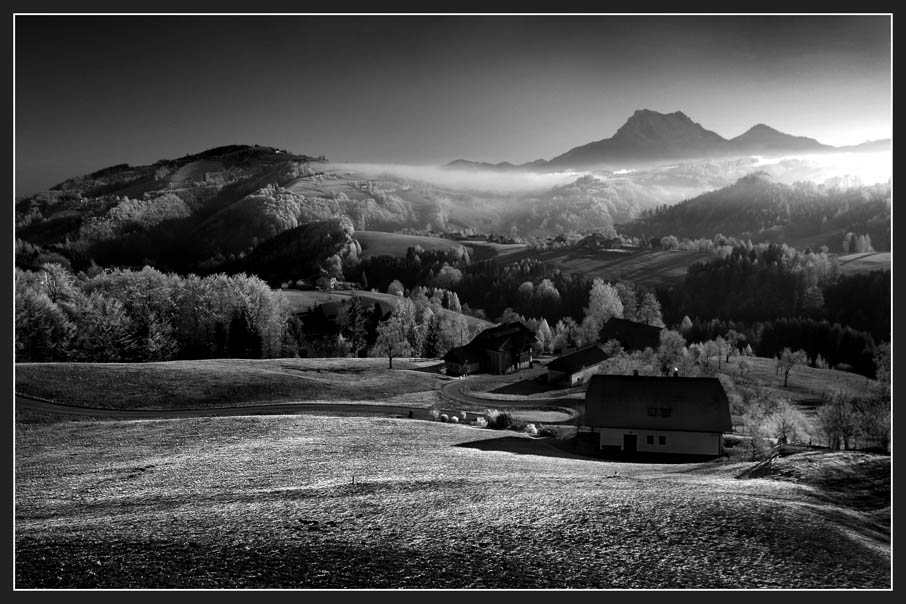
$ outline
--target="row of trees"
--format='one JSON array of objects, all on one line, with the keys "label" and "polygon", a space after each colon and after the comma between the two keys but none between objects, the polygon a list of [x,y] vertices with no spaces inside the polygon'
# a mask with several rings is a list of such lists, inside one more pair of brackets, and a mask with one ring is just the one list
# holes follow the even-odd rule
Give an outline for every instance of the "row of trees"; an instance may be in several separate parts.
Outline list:
[{"label": "row of trees", "polygon": [[289,311],[285,299],[257,277],[219,274],[206,277],[165,274],[147,266],[141,271],[113,270],[90,277],[77,277],[58,264],[47,264],[37,271],[16,270],[16,356],[18,361],[162,361],[178,359],[224,357],[274,357],[293,353],[293,343],[287,340]]}]

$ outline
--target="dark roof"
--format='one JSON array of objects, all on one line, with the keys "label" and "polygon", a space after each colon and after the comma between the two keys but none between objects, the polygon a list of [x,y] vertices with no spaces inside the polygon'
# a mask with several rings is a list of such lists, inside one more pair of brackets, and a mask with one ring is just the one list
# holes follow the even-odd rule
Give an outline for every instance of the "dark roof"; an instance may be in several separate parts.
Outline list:
[{"label": "dark roof", "polygon": [[599,341],[604,342],[614,339],[618,340],[623,348],[627,350],[643,350],[647,348],[657,349],[660,344],[660,335],[662,328],[620,318],[611,317],[599,331]]},{"label": "dark roof", "polygon": [[483,355],[482,350],[470,344],[453,348],[444,355],[443,360],[449,362],[454,362],[459,364],[479,362]]},{"label": "dark roof", "polygon": [[603,352],[598,346],[593,345],[559,357],[548,364],[546,369],[571,374],[590,366],[600,363],[608,358],[608,355]]},{"label": "dark roof", "polygon": [[[721,383],[717,378],[657,377],[649,376],[603,375],[592,375],[586,394],[585,423],[590,426],[712,432],[728,432],[732,430],[728,399]],[[669,417],[664,417],[660,410],[670,408]],[[649,408],[657,409],[657,415],[649,415]]]},{"label": "dark roof", "polygon": [[527,345],[532,343],[535,339],[534,335],[522,322],[511,322],[509,323],[502,323],[494,327],[486,329],[477,335],[471,342],[484,349],[497,350],[516,349],[520,349]]}]

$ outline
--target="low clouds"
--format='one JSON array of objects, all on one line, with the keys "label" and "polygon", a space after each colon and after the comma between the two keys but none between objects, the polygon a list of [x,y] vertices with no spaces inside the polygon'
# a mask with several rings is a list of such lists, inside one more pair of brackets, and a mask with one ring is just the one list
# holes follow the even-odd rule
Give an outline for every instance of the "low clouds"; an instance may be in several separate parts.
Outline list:
[{"label": "low clouds", "polygon": [[424,166],[393,164],[375,164],[352,163],[348,164],[331,164],[332,169],[349,170],[370,178],[377,178],[382,175],[391,175],[415,181],[427,182],[439,187],[458,190],[511,194],[545,190],[567,183],[573,182],[589,173],[580,171],[538,172],[451,169],[437,166]]}]

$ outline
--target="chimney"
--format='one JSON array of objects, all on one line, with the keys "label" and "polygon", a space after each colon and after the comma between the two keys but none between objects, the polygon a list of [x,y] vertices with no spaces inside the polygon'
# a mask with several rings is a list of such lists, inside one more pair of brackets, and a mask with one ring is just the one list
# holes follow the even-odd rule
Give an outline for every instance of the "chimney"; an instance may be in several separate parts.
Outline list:
[{"label": "chimney", "polygon": [[673,377],[678,377],[678,368],[674,368],[673,375]]},{"label": "chimney", "polygon": [[636,369],[634,370],[633,371],[633,376],[636,376],[636,378],[639,374],[637,369]]}]

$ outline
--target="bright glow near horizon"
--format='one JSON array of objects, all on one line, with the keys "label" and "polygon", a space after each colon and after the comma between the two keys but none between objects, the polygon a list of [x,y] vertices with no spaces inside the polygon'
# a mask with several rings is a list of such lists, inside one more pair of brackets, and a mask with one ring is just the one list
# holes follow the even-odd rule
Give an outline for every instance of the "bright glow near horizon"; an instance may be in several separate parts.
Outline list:
[{"label": "bright glow near horizon", "polygon": [[793,155],[769,158],[760,157],[754,166],[763,168],[770,167],[777,178],[785,182],[791,182],[797,180],[807,180],[819,183],[833,177],[856,177],[862,184],[869,185],[888,182],[892,176],[892,151],[878,151],[859,153],[836,153]]}]

